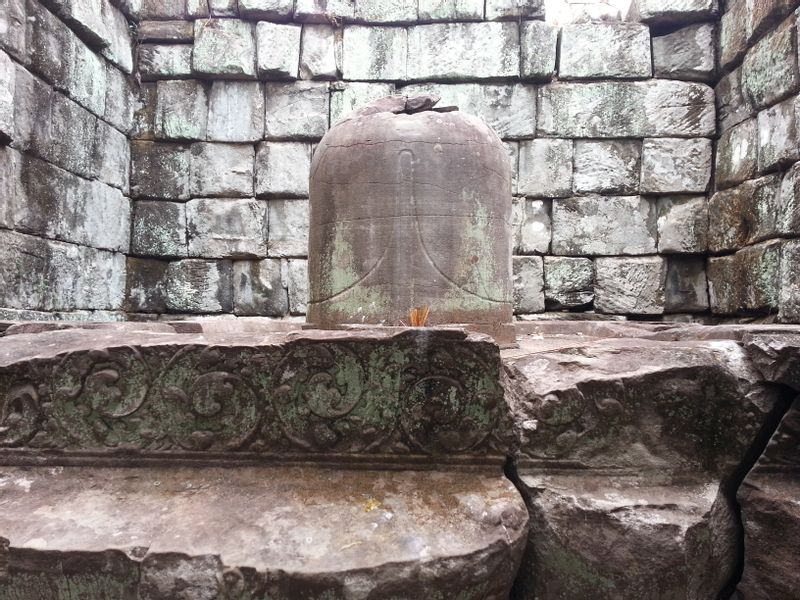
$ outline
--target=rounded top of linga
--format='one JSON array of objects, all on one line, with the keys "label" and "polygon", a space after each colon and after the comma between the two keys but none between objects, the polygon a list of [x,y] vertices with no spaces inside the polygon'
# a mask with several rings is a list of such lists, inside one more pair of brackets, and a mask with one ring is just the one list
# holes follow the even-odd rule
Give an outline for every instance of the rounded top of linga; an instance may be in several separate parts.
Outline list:
[{"label": "rounded top of linga", "polygon": [[354,323],[391,325],[502,324],[512,321],[511,276],[511,174],[507,151],[497,134],[479,118],[459,111],[456,107],[436,107],[438,96],[390,96],[375,101],[336,123],[318,144],[311,166],[310,187],[309,288],[308,322],[322,328]]}]

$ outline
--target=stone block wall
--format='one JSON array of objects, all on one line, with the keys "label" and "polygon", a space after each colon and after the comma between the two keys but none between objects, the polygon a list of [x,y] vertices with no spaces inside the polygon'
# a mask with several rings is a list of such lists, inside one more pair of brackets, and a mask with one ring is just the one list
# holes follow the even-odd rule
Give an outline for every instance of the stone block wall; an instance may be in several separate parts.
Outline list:
[{"label": "stone block wall", "polygon": [[800,322],[800,215],[800,137],[798,133],[800,78],[798,66],[798,30],[800,13],[798,0],[729,0],[720,23],[720,78],[716,88],[719,122],[719,139],[717,144],[715,190],[710,200],[709,239],[709,286],[712,312],[719,315],[777,313],[780,321]]},{"label": "stone block wall", "polygon": [[107,319],[123,318],[126,275],[126,255],[130,247],[129,136],[133,122],[133,43],[126,16],[106,0],[1,0],[0,5],[0,318],[42,318],[47,317]]}]

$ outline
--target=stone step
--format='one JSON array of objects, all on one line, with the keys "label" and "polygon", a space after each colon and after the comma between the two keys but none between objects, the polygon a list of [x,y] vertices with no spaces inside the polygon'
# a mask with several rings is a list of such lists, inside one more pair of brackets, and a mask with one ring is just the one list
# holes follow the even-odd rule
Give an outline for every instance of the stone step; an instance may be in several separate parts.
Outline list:
[{"label": "stone step", "polygon": [[498,468],[439,471],[384,471],[298,467],[169,467],[124,468],[110,467],[0,467],[0,535],[11,543],[0,540],[0,599],[94,599],[181,600],[243,599],[507,598],[522,555],[527,531],[527,510],[519,494]]}]

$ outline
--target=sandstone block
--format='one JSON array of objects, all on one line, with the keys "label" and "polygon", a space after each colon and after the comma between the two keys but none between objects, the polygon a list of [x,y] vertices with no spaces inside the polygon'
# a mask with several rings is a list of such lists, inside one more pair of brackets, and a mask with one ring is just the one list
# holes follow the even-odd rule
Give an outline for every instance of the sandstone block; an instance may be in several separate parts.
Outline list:
[{"label": "sandstone block", "polygon": [[518,192],[527,196],[546,197],[564,197],[572,195],[572,186],[573,142],[569,140],[543,139],[527,140],[520,143],[519,171]]},{"label": "sandstone block", "polygon": [[652,41],[653,50],[654,75],[659,77],[687,80],[708,81],[714,78],[716,64],[715,47],[715,26],[705,23],[701,23],[688,26],[666,35],[654,37]]},{"label": "sandstone block", "polygon": [[26,202],[22,185],[22,167],[23,155],[9,147],[0,145],[0,197],[4,199],[0,206],[0,228],[13,229],[16,218],[16,210]]},{"label": "sandstone block", "polygon": [[666,260],[661,257],[620,257],[598,258],[595,262],[596,275],[595,294],[595,308],[598,312],[614,314],[662,314],[665,309]]},{"label": "sandstone block", "polygon": [[785,175],[781,185],[781,189],[779,229],[781,234],[789,236],[795,236],[800,235],[800,163],[795,163]]},{"label": "sandstone block", "polygon": [[0,0],[0,47],[23,63],[27,63],[27,42],[26,38],[27,28],[26,0]]},{"label": "sandstone block", "polygon": [[233,309],[232,294],[232,263],[226,260],[216,261],[188,259],[169,263],[165,275],[164,285],[166,309],[171,312],[194,313],[210,313],[229,312]]},{"label": "sandstone block", "polygon": [[720,130],[724,132],[733,126],[747,119],[756,113],[744,94],[741,85],[741,68],[738,68],[721,79],[715,90],[716,101]]},{"label": "sandstone block", "polygon": [[734,188],[717,193],[712,196],[709,205],[709,249],[713,252],[737,250],[745,246],[780,234],[781,216],[781,175],[775,174],[755,180],[747,181]]},{"label": "sandstone block", "polygon": [[[39,123],[34,129],[31,139],[31,148],[34,154],[82,177],[91,178],[96,176],[93,154],[96,119],[93,115],[71,100],[59,93],[53,93],[51,97],[52,102],[49,117],[47,112],[34,113],[31,117]],[[19,110],[15,114],[15,124],[19,119]],[[18,90],[19,79],[15,85]]]},{"label": "sandstone block", "polygon": [[138,70],[143,81],[162,79],[177,79],[191,76],[192,45],[184,44],[141,44],[138,49]]},{"label": "sandstone block", "polygon": [[303,27],[300,61],[300,75],[302,79],[337,79],[342,69],[342,38],[335,28],[329,25],[307,25]]},{"label": "sandstone block", "polygon": [[708,290],[706,272],[706,259],[702,257],[684,257],[672,256],[667,259],[667,270],[665,288],[665,311],[669,313],[704,312],[709,309]]},{"label": "sandstone block", "polygon": [[93,170],[100,181],[120,189],[125,194],[129,194],[130,174],[130,145],[126,136],[98,118],[96,122],[96,130],[94,138],[93,160],[95,164]]},{"label": "sandstone block", "polygon": [[741,59],[747,50],[747,43],[749,38],[748,25],[748,9],[752,3],[747,0],[729,0],[727,10],[720,19],[720,64],[723,69],[727,69]]},{"label": "sandstone block", "polygon": [[4,52],[0,50],[0,143],[8,143],[14,138],[14,106],[15,84],[15,67],[9,56]]},{"label": "sandstone block", "polygon": [[140,22],[137,33],[138,38],[141,42],[161,44],[190,43],[194,42],[194,22],[178,20],[179,21],[146,21]]},{"label": "sandstone block", "polygon": [[127,274],[125,301],[125,310],[131,312],[157,313],[162,314],[166,312],[166,273],[169,263],[165,261],[132,257],[128,257],[126,262]]},{"label": "sandstone block", "polygon": [[520,77],[538,80],[551,80],[556,71],[556,57],[558,41],[558,29],[542,21],[531,20],[520,23]]},{"label": "sandstone block", "polygon": [[800,96],[796,96],[759,113],[758,118],[758,169],[761,174],[800,158],[800,135],[798,131],[798,121],[800,101]]},{"label": "sandstone block", "polygon": [[344,29],[343,40],[343,78],[354,80],[401,80],[406,78],[406,65],[408,53],[408,34],[406,28],[351,26]]},{"label": "sandstone block", "polygon": [[570,256],[581,255],[630,255],[655,253],[657,238],[656,210],[654,202],[637,196],[621,197],[581,197],[554,200],[552,214],[553,230],[552,253],[558,255]]},{"label": "sandstone block", "polygon": [[229,78],[252,79],[256,78],[256,48],[253,24],[237,19],[209,19],[195,21],[195,38],[192,61],[193,70],[196,74]]},{"label": "sandstone block", "polygon": [[540,254],[548,253],[552,236],[551,232],[550,209],[549,204],[541,200],[532,200],[518,197],[513,200],[512,209],[513,253],[517,255]]},{"label": "sandstone block", "polygon": [[31,25],[26,36],[27,47],[28,68],[58,89],[66,91],[76,45],[84,43],[62,21],[38,2],[30,2],[27,7],[27,17]]},{"label": "sandstone block", "polygon": [[643,22],[650,24],[679,23],[689,23],[704,19],[706,20],[718,14],[718,0],[634,0],[632,7],[633,15]]},{"label": "sandstone block", "polygon": [[708,230],[709,214],[708,201],[705,196],[667,196],[658,199],[658,218],[657,222],[658,232],[658,251],[663,254],[674,253],[705,253],[708,249]]},{"label": "sandstone block", "polygon": [[394,85],[389,83],[338,82],[331,85],[330,110],[330,121],[332,125],[349,114],[354,110],[363,106],[374,100],[394,94]]},{"label": "sandstone block", "polygon": [[51,87],[32,75],[22,66],[14,64],[14,73],[13,121],[14,129],[12,137],[14,147],[19,150],[32,150],[37,140],[45,140],[49,135],[49,129],[52,123],[53,99],[54,93]]},{"label": "sandstone block", "polygon": [[308,291],[308,261],[304,259],[289,259],[286,263],[287,274],[286,279],[288,287],[289,307],[290,314],[297,315],[301,315],[307,313]]},{"label": "sandstone block", "polygon": [[511,176],[511,191],[512,195],[516,195],[518,192],[518,182],[519,148],[519,142],[513,141],[505,141],[503,144],[507,152]]},{"label": "sandstone block", "polygon": [[638,193],[642,149],[640,141],[584,141],[575,141],[574,192],[617,193]]},{"label": "sandstone block", "polygon": [[157,83],[143,83],[134,91],[133,110],[133,121],[130,134],[133,139],[146,140],[155,140],[155,116],[157,104]]},{"label": "sandstone block", "polygon": [[238,0],[239,11],[240,17],[251,19],[266,19],[272,21],[283,20],[287,20],[292,16],[294,8],[294,0]]},{"label": "sandstone block", "polygon": [[251,199],[192,199],[186,205],[187,240],[189,256],[209,258],[231,258],[262,257],[267,255],[267,207],[265,202]]},{"label": "sandstone block", "polygon": [[538,130],[541,135],[586,138],[641,137],[693,137],[714,135],[716,129],[713,90],[704,84],[664,80],[640,82],[553,83],[539,88]]},{"label": "sandstone block", "polygon": [[481,23],[459,23],[418,25],[408,29],[408,77],[415,79],[478,79],[519,76],[519,36],[518,25],[514,23],[502,23],[485,22]]},{"label": "sandstone block", "polygon": [[267,83],[265,89],[265,121],[264,134],[267,139],[300,139],[305,138],[320,139],[328,129],[330,107],[329,84],[325,82],[310,82],[301,81],[292,83]]},{"label": "sandstone block", "polygon": [[102,19],[102,8],[103,0],[48,0],[46,3],[52,11],[66,23],[83,39],[94,47],[102,48],[108,45],[109,34]]},{"label": "sandstone block", "polygon": [[79,40],[74,40],[76,44],[72,45],[66,80],[66,93],[79,104],[97,116],[102,116],[104,112],[106,89],[106,66],[102,58],[97,55]]},{"label": "sandstone block", "polygon": [[595,277],[593,260],[585,258],[576,258],[553,256],[544,256],[545,303],[548,310],[560,310],[584,307],[590,305],[594,299],[594,281]]},{"label": "sandstone block", "polygon": [[299,21],[313,23],[328,23],[332,18],[338,21],[345,20],[353,20],[355,13],[355,4],[347,0],[295,0],[295,18]]},{"label": "sandstone block", "polygon": [[586,24],[570,24],[563,27],[561,33],[560,59],[558,72],[561,79],[634,78],[646,78],[652,76],[652,64],[650,34],[649,27],[636,23],[602,23],[594,22]]},{"label": "sandstone block", "polygon": [[779,303],[781,240],[773,240],[742,249],[732,255],[708,258],[708,276],[710,305],[713,313],[727,315],[746,313],[761,314],[777,310]]},{"label": "sandstone block", "polygon": [[210,16],[229,17],[233,17],[238,16],[238,4],[237,0],[207,0],[210,11]]},{"label": "sandstone block", "polygon": [[192,197],[203,196],[245,197],[253,195],[254,147],[248,144],[196,143],[191,146],[191,184],[190,188]]},{"label": "sandstone block", "polygon": [[301,199],[284,200],[273,199],[268,201],[269,229],[267,252],[270,257],[306,257],[308,253],[309,215],[309,204],[307,200]]},{"label": "sandstone block", "polygon": [[106,76],[106,89],[104,119],[123,133],[128,134],[132,131],[133,126],[134,104],[135,100],[132,85],[128,78],[118,69],[108,64]]},{"label": "sandstone block", "polygon": [[487,0],[485,9],[486,13],[486,19],[491,20],[499,20],[506,19],[517,20],[523,18],[529,18],[540,19],[544,17],[544,0]]},{"label": "sandstone block", "polygon": [[159,257],[187,257],[188,249],[186,234],[186,205],[182,203],[163,201],[137,201],[133,203],[133,208],[131,240],[131,252],[137,255]]},{"label": "sandstone block", "polygon": [[128,21],[124,14],[107,0],[103,0],[101,8],[101,16],[107,36],[107,45],[101,49],[101,55],[129,75],[133,73],[134,65],[134,44]]},{"label": "sandstone block", "polygon": [[545,308],[544,291],[544,270],[542,256],[526,256],[524,257],[513,257],[513,290],[514,310],[515,314],[527,314],[543,312]]},{"label": "sandstone block", "polygon": [[216,81],[212,84],[209,99],[209,105],[207,129],[207,138],[214,141],[233,142],[253,142],[262,139],[264,132],[264,90],[261,84],[257,82],[236,82]]},{"label": "sandstone block", "polygon": [[794,11],[799,6],[795,0],[768,0],[752,1],[747,1],[748,15],[747,26],[748,42],[752,42],[771,29],[780,23],[780,21]]},{"label": "sandstone block", "polygon": [[717,144],[716,164],[715,173],[716,184],[718,188],[726,188],[756,176],[758,164],[758,127],[756,119],[750,119],[731,128],[722,134]]},{"label": "sandstone block", "polygon": [[259,77],[269,79],[296,79],[299,74],[302,29],[299,25],[259,22],[256,27],[256,41],[257,45],[256,66]]},{"label": "sandstone block", "polygon": [[[209,0],[183,0],[185,4],[185,16],[192,20],[203,19],[208,19],[211,15]],[[181,0],[172,0],[180,2]]]},{"label": "sandstone block", "polygon": [[[143,20],[153,19],[158,20],[183,19],[187,16],[187,8],[188,0],[141,0],[140,4],[139,17]],[[140,0],[133,0],[134,3]],[[203,0],[204,5],[208,4]]]},{"label": "sandstone block", "polygon": [[131,196],[136,197],[179,200],[187,200],[190,196],[190,156],[189,149],[186,145],[158,143],[146,141],[132,141],[131,146]]},{"label": "sandstone block", "polygon": [[234,313],[243,316],[256,315],[260,316],[281,317],[289,312],[288,293],[283,281],[282,272],[282,261],[278,259],[265,259],[258,261],[236,261],[233,265],[233,289]]},{"label": "sandstone block", "polygon": [[308,175],[310,171],[311,151],[309,144],[297,142],[266,142],[259,144],[256,156],[256,176],[255,189],[257,196],[282,197],[308,197]]},{"label": "sandstone block", "polygon": [[484,4],[482,0],[418,0],[418,17],[420,21],[439,21],[462,20],[482,20],[484,15]]},{"label": "sandstone block", "polygon": [[157,92],[156,109],[154,119],[154,131],[157,139],[172,140],[200,140],[205,139],[207,131],[207,114],[208,106],[207,91],[203,84],[195,80],[170,80],[157,82]]},{"label": "sandstone block", "polygon": [[482,118],[503,139],[534,138],[536,131],[536,89],[534,85],[515,84],[511,85],[475,84],[467,84],[414,84],[402,88],[401,92],[410,96],[417,94],[435,94],[441,97],[438,106],[457,106],[460,110]]},{"label": "sandstone block", "polygon": [[779,298],[779,320],[785,323],[800,323],[800,275],[800,240],[786,240],[782,246]]},{"label": "sandstone block", "polygon": [[411,23],[416,21],[418,16],[418,12],[416,3],[405,0],[359,0],[359,2],[355,3],[353,19],[357,21],[371,23]]},{"label": "sandstone block", "polygon": [[793,17],[784,22],[781,26],[757,43],[746,55],[742,67],[742,83],[745,94],[756,109],[764,108],[784,99],[800,89],[800,71],[798,67],[797,38],[797,20]]},{"label": "sandstone block", "polygon": [[648,139],[644,140],[642,154],[641,191],[645,193],[701,193],[706,191],[711,177],[712,142],[708,139]]}]

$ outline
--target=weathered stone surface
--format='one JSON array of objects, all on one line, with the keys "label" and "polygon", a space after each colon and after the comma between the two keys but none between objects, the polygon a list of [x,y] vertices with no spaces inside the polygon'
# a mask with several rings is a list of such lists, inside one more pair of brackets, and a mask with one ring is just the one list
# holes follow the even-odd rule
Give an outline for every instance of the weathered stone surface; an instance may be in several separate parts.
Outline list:
[{"label": "weathered stone surface", "polygon": [[[121,308],[125,286],[125,258],[123,254],[39,238],[12,231],[0,230],[0,305],[10,308],[50,311],[84,309],[114,310]],[[38,277],[30,277],[29,273],[36,273]]]},{"label": "weathered stone surface", "polygon": [[756,176],[758,164],[758,125],[756,119],[749,119],[729,129],[722,134],[717,144],[715,179],[717,188],[726,188]]},{"label": "weathered stone surface", "polygon": [[555,75],[558,37],[559,32],[557,28],[542,21],[531,20],[520,22],[520,77],[538,80],[550,80]]},{"label": "weathered stone surface", "polygon": [[541,200],[532,200],[518,197],[513,200],[512,209],[513,253],[518,255],[537,254],[546,254],[549,250],[551,239],[551,232],[550,209],[549,203]]},{"label": "weathered stone surface", "polygon": [[779,320],[786,323],[800,323],[800,278],[798,274],[800,270],[800,240],[786,240],[782,246],[779,300]]},{"label": "weathered stone surface", "polygon": [[205,139],[207,131],[207,121],[208,101],[206,88],[201,82],[194,80],[172,80],[157,82],[157,100],[154,126],[156,139],[179,140],[200,140]]},{"label": "weathered stone surface", "polygon": [[544,291],[547,310],[557,310],[583,307],[591,304],[594,299],[594,264],[592,260],[585,258],[576,258],[552,256],[544,256]]},{"label": "weathered stone surface", "polygon": [[[14,129],[12,137],[14,147],[20,151],[32,149],[37,138],[46,139],[48,132],[46,126],[49,122],[44,119],[52,117],[53,103],[53,93],[52,88],[32,75],[22,66],[14,63],[14,90],[13,107],[14,111],[13,120]],[[43,118],[35,119],[33,115],[39,115]]]},{"label": "weathered stone surface", "polygon": [[292,16],[294,8],[294,0],[238,0],[239,12],[240,16],[244,18],[256,19],[279,20],[285,20]]},{"label": "weathered stone surface", "polygon": [[503,144],[506,150],[511,173],[511,193],[516,196],[518,192],[517,188],[518,186],[518,176],[519,154],[519,142],[513,141],[504,141]]},{"label": "weathered stone surface", "polygon": [[267,247],[268,255],[274,257],[304,257],[308,255],[309,207],[307,200],[285,200],[273,199],[267,201],[269,216],[269,233]]},{"label": "weathered stone surface", "polygon": [[309,285],[308,260],[302,259],[290,259],[286,262],[287,266],[287,274],[286,278],[289,298],[289,306],[290,314],[297,315],[302,315],[307,313],[307,305],[309,298]]},{"label": "weathered stone surface", "polygon": [[709,206],[709,247],[712,252],[737,250],[743,247],[781,234],[781,176],[776,174],[746,182],[734,188],[714,194],[711,198]]},{"label": "weathered stone surface", "polygon": [[780,212],[780,217],[779,230],[781,234],[789,236],[795,236],[800,234],[800,164],[795,163],[786,174],[781,185]]},{"label": "weathered stone surface", "polygon": [[748,247],[728,256],[708,258],[708,278],[711,309],[713,313],[729,315],[740,313],[757,313],[773,312],[777,310],[780,278],[780,260],[781,240],[774,240]]},{"label": "weathered stone surface", "polygon": [[545,309],[543,258],[538,256],[513,257],[513,290],[514,310],[515,314],[526,314],[543,312]]},{"label": "weathered stone surface", "polygon": [[266,139],[320,139],[329,128],[329,84],[325,82],[309,82],[301,81],[293,83],[267,83],[265,89],[265,124],[264,131]]},{"label": "weathered stone surface", "polygon": [[608,193],[636,193],[639,189],[639,184],[642,146],[639,141],[575,141],[574,191],[581,193],[585,192]]},{"label": "weathered stone surface", "polygon": [[134,98],[133,86],[127,77],[119,70],[108,64],[106,76],[106,90],[104,119],[123,133],[129,134],[133,128]]},{"label": "weathered stone surface", "polygon": [[519,76],[519,36],[518,25],[514,23],[502,23],[484,22],[480,23],[458,23],[419,25],[408,29],[408,55],[407,76],[413,79],[480,79]]},{"label": "weathered stone surface", "polygon": [[195,259],[187,259],[169,263],[165,275],[164,284],[165,304],[168,311],[190,313],[207,313],[230,312],[232,308],[232,265],[230,261],[214,261]]},{"label": "weathered stone surface", "polygon": [[137,201],[133,203],[132,229],[131,236],[131,252],[136,255],[160,257],[185,257],[188,253],[186,234],[186,204],[161,200],[159,201]]},{"label": "weathered stone surface", "polygon": [[527,196],[546,197],[566,197],[572,194],[573,180],[573,142],[569,140],[543,138],[520,142],[519,171],[518,192]]},{"label": "weathered stone surface", "polygon": [[256,66],[259,77],[271,79],[296,79],[299,75],[302,28],[298,25],[286,24],[279,24],[262,21],[258,23],[255,30],[257,47]]},{"label": "weathered stone surface", "polygon": [[[136,2],[140,4],[138,12],[138,16],[144,20],[152,19],[163,20],[181,19],[187,17],[187,4],[192,3],[188,0],[122,0],[128,2]],[[204,1],[203,5],[208,5]]]},{"label": "weathered stone surface", "polygon": [[485,9],[486,13],[486,18],[491,20],[506,19],[517,20],[521,18],[544,18],[544,0],[487,0]]},{"label": "weathered stone surface", "polygon": [[660,77],[688,80],[707,81],[713,79],[716,64],[715,47],[715,27],[707,22],[688,26],[666,35],[653,37],[652,44],[654,75]]},{"label": "weathered stone surface", "polygon": [[[75,46],[82,43],[64,23],[38,2],[30,2],[27,7],[27,17],[31,26],[26,38],[28,46],[27,50],[28,68],[49,83],[62,90],[67,90],[69,77],[75,52]],[[13,81],[13,70],[10,77]]]},{"label": "weathered stone surface", "polygon": [[133,139],[142,140],[155,140],[155,115],[157,103],[157,83],[143,83],[134,91],[135,95],[133,105],[133,124],[130,133]]},{"label": "weathered stone surface", "polygon": [[353,111],[366,105],[373,101],[393,94],[395,85],[387,83],[338,82],[330,85],[332,90],[330,99],[331,105],[330,109],[331,125],[348,115]]},{"label": "weathered stone surface", "polygon": [[257,315],[279,317],[286,315],[289,311],[288,294],[283,281],[281,260],[271,258],[258,261],[236,261],[233,266],[233,278],[234,312],[238,315]]},{"label": "weathered stone surface", "polygon": [[721,79],[715,90],[716,102],[719,125],[722,132],[752,116],[755,112],[743,92],[741,84],[741,68],[738,68]]},{"label": "weathered stone surface", "polygon": [[138,49],[138,59],[137,68],[142,80],[173,79],[183,78],[191,76],[192,71],[191,66],[192,46],[185,44],[141,44]]},{"label": "weathered stone surface", "polygon": [[169,263],[165,261],[145,258],[137,258],[129,256],[126,263],[127,276],[126,281],[125,310],[134,317],[136,313],[166,313],[166,295],[165,291],[166,273]]},{"label": "weathered stone surface", "polygon": [[302,79],[336,79],[342,70],[341,47],[342,43],[341,36],[332,25],[305,25],[303,29],[299,71]]},{"label": "weathered stone surface", "polygon": [[97,119],[94,139],[93,158],[95,165],[92,170],[100,181],[120,189],[127,195],[129,191],[130,157],[130,145],[126,136],[101,120]]},{"label": "weathered stone surface", "polygon": [[137,34],[139,40],[143,42],[154,43],[192,43],[194,39],[194,22],[178,20],[179,21],[144,21],[139,23]]},{"label": "weathered stone surface", "polygon": [[632,7],[633,15],[643,22],[650,24],[677,23],[688,23],[703,19],[707,19],[716,15],[719,9],[718,0],[633,0]]},{"label": "weathered stone surface", "polygon": [[658,199],[658,253],[705,253],[708,249],[709,208],[707,198],[703,196],[667,196]]},{"label": "weathered stone surface", "polygon": [[283,197],[308,197],[308,175],[310,171],[311,153],[309,144],[298,142],[265,142],[258,145],[255,162],[256,168],[255,191],[258,196]]},{"label": "weathered stone surface", "polygon": [[131,193],[133,197],[143,197],[161,199],[185,200],[190,197],[190,155],[188,145],[157,143],[146,141],[132,141],[131,146]]},{"label": "weathered stone surface", "polygon": [[559,69],[559,79],[636,78],[646,78],[652,76],[652,64],[650,34],[648,27],[637,23],[601,23],[596,22],[585,24],[571,24],[563,26],[561,33]]},{"label": "weathered stone surface", "polygon": [[704,257],[692,257],[672,256],[667,259],[667,270],[665,288],[665,312],[679,313],[688,312],[706,312],[709,307],[708,290],[706,272],[706,261]]},{"label": "weathered stone surface", "polygon": [[780,23],[780,21],[794,11],[798,6],[797,0],[763,0],[759,2],[748,2],[748,17],[747,30],[749,37],[749,42],[753,41]]},{"label": "weathered stone surface", "polygon": [[798,119],[800,100],[800,96],[796,96],[759,113],[758,118],[758,170],[762,173],[772,170],[784,164],[795,161],[800,157],[800,135],[798,131]]},{"label": "weathered stone surface", "polygon": [[186,203],[186,211],[188,251],[190,256],[209,258],[242,258],[267,256],[267,207],[264,201],[244,199],[229,199],[193,199]]},{"label": "weathered stone surface", "polygon": [[252,145],[238,144],[204,143],[196,143],[191,146],[191,184],[190,188],[192,196],[217,196],[240,197],[253,195],[254,149]]},{"label": "weathered stone surface", "polygon": [[80,37],[96,47],[101,48],[107,45],[109,35],[102,18],[102,0],[49,0],[45,2],[54,13],[73,28]]},{"label": "weathered stone surface", "polygon": [[0,47],[22,62],[26,62],[27,41],[26,37],[27,23],[26,0],[0,0],[0,36]]},{"label": "weathered stone surface", "polygon": [[595,259],[596,278],[595,291],[595,308],[598,312],[616,314],[660,314],[664,312],[665,304],[666,260],[661,257],[610,257]]},{"label": "weathered stone surface", "polygon": [[371,23],[411,23],[416,21],[418,16],[417,6],[415,2],[409,2],[405,0],[359,0],[354,6],[353,20],[357,21]]},{"label": "weathered stone surface", "polygon": [[262,139],[264,131],[264,90],[261,84],[256,82],[234,82],[216,81],[212,84],[209,100],[209,105],[207,129],[208,140],[228,142],[253,142]]},{"label": "weathered stone surface", "polygon": [[756,109],[764,108],[784,99],[800,89],[800,71],[798,67],[797,38],[797,20],[793,17],[783,23],[780,27],[756,44],[746,55],[742,67],[742,83],[745,95]]},{"label": "weathered stone surface", "polygon": [[687,137],[710,136],[715,134],[714,94],[712,89],[702,84],[664,80],[640,82],[557,83],[542,86],[539,91],[538,131],[541,135],[584,138],[599,137]]},{"label": "weathered stone surface", "polygon": [[101,16],[107,36],[107,45],[100,49],[101,55],[129,75],[133,73],[134,65],[134,42],[128,21],[123,13],[106,0],[103,0],[101,7]]},{"label": "weathered stone surface", "polygon": [[0,50],[0,143],[8,143],[13,139],[15,130],[14,121],[15,69],[14,64],[8,55],[4,52]]},{"label": "weathered stone surface", "polygon": [[747,0],[728,0],[727,5],[727,10],[720,19],[720,66],[725,70],[742,58],[747,50],[748,34],[748,9],[753,3]]},{"label": "weathered stone surface", "polygon": [[0,228],[13,229],[16,218],[15,212],[24,202],[24,191],[22,187],[22,167],[23,155],[10,147],[0,145],[0,195],[4,200],[0,205]]},{"label": "weathered stone surface", "polygon": [[420,21],[474,20],[482,20],[484,15],[484,4],[483,0],[418,0],[418,17]]},{"label": "weathered stone surface", "polygon": [[668,139],[647,139],[643,141],[642,154],[641,191],[645,193],[700,193],[705,192],[710,181],[712,168],[712,142],[708,139]]},{"label": "weathered stone surface", "polygon": [[402,88],[402,93],[411,96],[422,94],[434,94],[440,96],[439,106],[456,106],[461,110],[482,118],[503,139],[514,139],[534,137],[536,132],[536,88],[532,85],[516,84],[512,85],[454,84],[414,84]]},{"label": "weathered stone surface", "polygon": [[195,39],[192,60],[193,72],[202,75],[250,79],[256,77],[256,46],[254,34],[254,25],[245,21],[234,19],[206,19],[195,21]]},{"label": "weathered stone surface", "polygon": [[553,200],[553,235],[552,250],[553,254],[570,256],[579,255],[623,255],[655,253],[657,236],[655,202],[636,196],[625,197],[581,197]]},{"label": "weathered stone surface", "polygon": [[343,39],[343,78],[351,80],[402,80],[406,78],[406,66],[408,54],[408,34],[406,28],[383,27],[349,26],[344,28]]},{"label": "weathered stone surface", "polygon": [[68,95],[79,104],[96,116],[102,116],[104,112],[106,66],[102,58],[77,39],[71,49],[66,78],[66,90]]},{"label": "weathered stone surface", "polygon": [[232,17],[238,16],[238,0],[206,0],[209,7],[211,16]]}]

